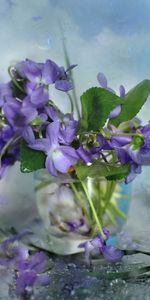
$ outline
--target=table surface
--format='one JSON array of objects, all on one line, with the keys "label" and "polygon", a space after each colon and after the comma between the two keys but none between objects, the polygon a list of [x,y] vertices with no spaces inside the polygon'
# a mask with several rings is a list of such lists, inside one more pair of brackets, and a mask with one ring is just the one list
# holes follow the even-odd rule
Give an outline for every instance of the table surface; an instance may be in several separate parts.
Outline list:
[{"label": "table surface", "polygon": [[150,299],[150,279],[136,276],[139,269],[145,266],[150,266],[150,257],[146,255],[140,254],[125,256],[121,263],[113,264],[108,264],[102,259],[94,259],[92,262],[92,266],[88,267],[85,264],[83,254],[77,254],[79,255],[63,256],[50,255],[50,269],[48,273],[51,279],[51,284],[47,287],[36,287],[34,290],[34,294],[25,298],[18,298],[15,294],[15,279],[14,274],[11,270],[0,267],[0,299],[3,300],[17,299],[44,300],[66,300],[70,299],[75,300],[97,300],[101,299],[110,300],[114,299],[123,300],[146,300]]}]

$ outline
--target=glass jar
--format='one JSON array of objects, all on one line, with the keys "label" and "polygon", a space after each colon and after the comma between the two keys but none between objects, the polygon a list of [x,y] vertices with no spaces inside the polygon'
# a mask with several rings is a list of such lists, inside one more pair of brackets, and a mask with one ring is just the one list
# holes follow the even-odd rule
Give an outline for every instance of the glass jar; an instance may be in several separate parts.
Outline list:
[{"label": "glass jar", "polygon": [[[69,175],[64,175],[57,177],[53,177],[44,169],[35,173],[35,181],[36,201],[39,213],[48,241],[48,250],[58,254],[73,254],[81,251],[79,244],[89,240],[99,232],[102,232],[102,226],[107,227],[110,231],[112,235],[115,235],[126,218],[126,214],[119,207],[123,202],[126,197],[122,195],[122,184],[115,181],[109,181],[105,178],[91,178],[87,177],[86,180],[81,181],[72,179]],[[126,198],[126,203],[129,203]]]}]

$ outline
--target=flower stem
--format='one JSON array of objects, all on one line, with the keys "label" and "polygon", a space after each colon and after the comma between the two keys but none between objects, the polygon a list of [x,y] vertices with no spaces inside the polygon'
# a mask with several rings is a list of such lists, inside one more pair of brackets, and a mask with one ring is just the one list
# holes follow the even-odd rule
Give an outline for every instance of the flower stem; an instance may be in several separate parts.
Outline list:
[{"label": "flower stem", "polygon": [[[63,29],[61,23],[59,23],[59,25],[62,37],[62,43],[64,54],[65,59],[67,68],[70,66],[70,60],[66,44],[66,38],[65,40]],[[78,103],[77,97],[75,89],[74,79],[72,73],[71,69],[70,72],[70,74],[71,80],[73,84],[74,87],[72,91],[73,98],[77,114],[79,120],[81,119],[79,106]]]},{"label": "flower stem", "polygon": [[[130,136],[128,137],[132,136],[135,137],[133,136],[138,137],[142,137],[143,139],[143,135],[140,133],[122,133],[118,134],[112,133],[114,134],[110,134],[110,136],[108,138],[110,138],[112,136],[121,136],[119,137]],[[107,136],[105,137],[107,138]]]},{"label": "flower stem", "polygon": [[67,94],[70,101],[71,109],[71,113],[75,112],[74,111],[74,107],[72,98],[70,94],[68,92]]},{"label": "flower stem", "polygon": [[[79,105],[78,107],[78,102],[76,93],[75,89],[75,87],[72,91],[73,96],[76,109],[78,118],[79,121],[81,119]],[[72,81],[74,85],[74,80],[72,75]]]},{"label": "flower stem", "polygon": [[[105,132],[101,130],[102,131],[93,131],[90,133],[94,135],[101,134],[104,138],[109,139],[113,136],[115,137],[116,136],[125,137],[123,136],[131,137],[129,136],[142,137],[143,139],[143,134],[139,133],[118,133],[120,134],[116,133],[105,133]],[[81,135],[89,134],[89,132],[82,131],[80,134]]]},{"label": "flower stem", "polygon": [[87,198],[92,211],[94,217],[100,233],[101,234],[103,239],[105,240],[106,238],[104,232],[103,234],[103,229],[98,217],[94,206],[93,203],[93,202],[87,190],[86,186],[82,180],[81,183]]},{"label": "flower stem", "polygon": [[113,192],[115,188],[116,184],[116,183],[112,181],[108,182],[110,181],[107,182],[107,187],[105,195],[105,203],[103,208],[102,209],[102,213],[104,214],[107,208],[110,203]]},{"label": "flower stem", "polygon": [[112,201],[110,204],[114,212],[121,218],[125,220],[127,219],[127,217],[125,213],[118,208],[120,207],[116,207],[118,206],[114,203]]},{"label": "flower stem", "polygon": [[11,65],[8,69],[8,72],[10,76],[12,81],[14,84],[15,86],[16,84],[16,86],[22,93],[26,94],[22,87],[21,87],[15,78],[12,74],[12,72],[11,72],[13,67]]},{"label": "flower stem", "polygon": [[11,144],[17,141],[19,141],[17,140],[21,138],[17,136],[13,136],[13,137],[9,139],[7,143],[5,144],[0,153],[0,168],[1,166],[1,161],[3,156]]},{"label": "flower stem", "polygon": [[75,184],[74,183],[70,183],[70,185],[76,197],[80,204],[80,206],[82,210],[82,211],[86,217],[90,225],[90,222],[91,224],[90,220],[87,210],[85,207],[84,202],[81,195],[80,194],[75,186]]}]

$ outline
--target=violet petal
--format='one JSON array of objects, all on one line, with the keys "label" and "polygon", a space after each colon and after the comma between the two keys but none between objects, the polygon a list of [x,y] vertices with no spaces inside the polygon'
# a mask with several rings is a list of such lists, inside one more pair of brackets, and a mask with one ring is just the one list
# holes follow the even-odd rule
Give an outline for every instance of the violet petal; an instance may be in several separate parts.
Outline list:
[{"label": "violet petal", "polygon": [[48,59],[44,65],[42,72],[42,80],[44,84],[51,84],[55,82],[57,78],[59,70],[59,68],[53,61],[49,60]]},{"label": "violet petal", "polygon": [[125,87],[122,85],[120,85],[119,90],[121,99],[122,98],[126,97],[125,96]]},{"label": "violet petal", "polygon": [[49,125],[47,126],[46,133],[46,138],[49,139],[49,142],[51,146],[53,145],[57,145],[58,143],[58,137],[60,125],[59,121],[54,121],[56,122],[53,122]]},{"label": "violet petal", "polygon": [[45,162],[45,166],[49,173],[53,176],[57,176],[58,174],[53,162],[53,161],[50,155],[48,155]]},{"label": "violet petal", "polygon": [[109,118],[112,119],[116,118],[120,113],[121,111],[121,105],[119,105],[113,109],[109,115]]},{"label": "violet petal", "polygon": [[124,254],[124,251],[118,249],[113,246],[103,246],[101,250],[104,257],[107,261],[112,262],[112,263],[117,262],[121,260]]},{"label": "violet petal", "polygon": [[39,87],[38,87],[32,92],[31,97],[31,103],[33,103],[37,108],[42,107],[48,102],[49,96],[48,91],[43,87],[45,86],[41,86]]},{"label": "violet petal", "polygon": [[73,84],[68,80],[57,80],[55,83],[55,88],[59,90],[64,92],[68,92],[69,90],[73,89]]},{"label": "violet petal", "polygon": [[97,78],[98,81],[101,86],[106,89],[107,87],[107,80],[106,76],[102,73],[98,73]]}]

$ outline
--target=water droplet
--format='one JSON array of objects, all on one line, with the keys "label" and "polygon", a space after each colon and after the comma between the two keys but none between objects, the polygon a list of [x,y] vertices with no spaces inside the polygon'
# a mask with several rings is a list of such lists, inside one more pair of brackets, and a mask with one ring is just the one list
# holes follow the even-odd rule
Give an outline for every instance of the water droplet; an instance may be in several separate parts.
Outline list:
[{"label": "water droplet", "polygon": [[72,290],[70,294],[72,296],[76,295],[75,294],[75,290]]},{"label": "water droplet", "polygon": [[67,266],[67,267],[69,270],[72,269],[76,269],[77,266],[73,263],[69,263]]},{"label": "water droplet", "polygon": [[42,37],[40,41],[38,43],[38,48],[42,50],[48,50],[52,47],[53,41],[52,37],[50,35],[46,37]]}]

